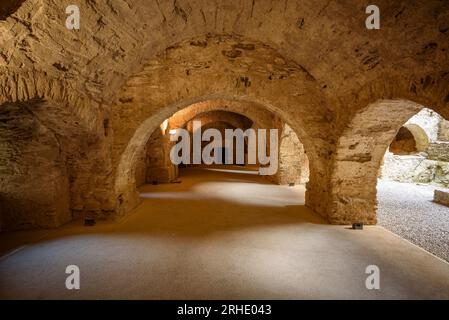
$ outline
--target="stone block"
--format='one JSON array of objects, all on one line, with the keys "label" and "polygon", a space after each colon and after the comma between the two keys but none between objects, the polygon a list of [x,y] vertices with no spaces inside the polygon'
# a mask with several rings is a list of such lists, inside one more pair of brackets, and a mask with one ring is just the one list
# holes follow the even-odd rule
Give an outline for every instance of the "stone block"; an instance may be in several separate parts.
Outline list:
[{"label": "stone block", "polygon": [[430,144],[427,151],[429,159],[433,160],[449,162],[449,142],[443,142],[439,141]]},{"label": "stone block", "polygon": [[449,193],[448,191],[436,190],[434,192],[434,202],[444,205],[449,207]]}]

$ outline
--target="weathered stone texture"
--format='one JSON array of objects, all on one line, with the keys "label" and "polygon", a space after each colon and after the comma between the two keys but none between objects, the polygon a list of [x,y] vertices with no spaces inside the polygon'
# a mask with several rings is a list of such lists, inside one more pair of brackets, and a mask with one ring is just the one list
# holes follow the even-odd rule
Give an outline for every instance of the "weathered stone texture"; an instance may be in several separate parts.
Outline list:
[{"label": "weathered stone texture", "polygon": [[[8,1],[8,10],[0,11],[0,118],[8,113],[6,105],[39,99],[47,102],[54,111],[2,120],[1,206],[14,213],[6,217],[2,210],[2,225],[23,226],[53,226],[67,221],[71,216],[86,215],[102,218],[118,217],[130,211],[139,201],[136,185],[141,182],[146,145],[151,135],[166,119],[188,107],[202,108],[201,104],[207,104],[210,112],[220,102],[225,112],[239,110],[261,128],[270,122],[271,113],[289,125],[301,143],[309,161],[309,180],[307,184],[306,205],[332,223],[376,222],[376,185],[379,167],[386,150],[400,128],[425,106],[449,120],[449,3],[445,1],[423,0],[404,2],[378,1],[382,14],[382,30],[366,30],[363,22],[366,18],[365,7],[358,1],[250,1],[228,0],[225,4],[212,1],[83,1],[78,3],[82,16],[81,30],[73,31],[65,27],[65,1],[28,0],[15,2]],[[438,139],[447,141],[447,124],[440,122]],[[441,160],[443,153],[432,143],[429,153]],[[184,113],[182,121],[190,121],[197,110],[191,109]],[[419,125],[423,128],[428,124],[408,123],[411,133]],[[426,141],[417,139],[419,149]],[[13,140],[15,133],[23,138]]]},{"label": "weathered stone texture", "polygon": [[401,182],[418,183],[431,184],[444,187],[449,187],[449,162],[430,160],[423,156],[416,155],[412,156],[397,156],[387,153],[385,157],[381,177],[387,179]]},{"label": "weathered stone texture", "polygon": [[277,175],[277,182],[280,184],[306,184],[309,178],[309,162],[303,146],[294,132],[287,124],[283,124],[281,131],[281,135],[279,143],[279,167]]},{"label": "weathered stone texture", "polygon": [[449,193],[445,191],[437,190],[435,190],[434,193],[434,201],[438,203],[449,207]]},{"label": "weathered stone texture", "polygon": [[445,142],[439,141],[438,142],[434,142],[430,144],[428,150],[427,148],[428,158],[432,160],[433,160],[449,162],[449,142]]},{"label": "weathered stone texture", "polygon": [[439,124],[439,127],[438,140],[443,141],[449,142],[449,121],[442,119]]},{"label": "weathered stone texture", "polygon": [[71,169],[80,149],[80,138],[86,135],[86,131],[78,123],[75,118],[52,106],[40,101],[32,101],[27,103],[11,104],[5,104],[1,106],[0,119],[0,188],[1,199],[0,204],[3,228],[8,229],[20,229],[34,227],[55,227],[72,220],[71,205],[71,183],[73,179]]}]

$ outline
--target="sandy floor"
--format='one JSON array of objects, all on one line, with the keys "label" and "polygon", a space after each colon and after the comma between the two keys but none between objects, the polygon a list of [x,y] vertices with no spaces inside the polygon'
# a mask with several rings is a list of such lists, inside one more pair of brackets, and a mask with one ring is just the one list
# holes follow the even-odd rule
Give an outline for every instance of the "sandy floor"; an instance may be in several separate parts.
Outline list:
[{"label": "sandy floor", "polygon": [[[117,223],[101,223],[94,227],[83,227],[77,222],[53,231],[7,233],[0,236],[1,251],[16,250],[0,258],[0,298],[28,298],[51,299],[95,298],[184,299],[220,298],[327,299],[335,298],[376,299],[449,298],[449,265],[381,227],[367,227],[362,231],[351,230],[344,226],[332,226],[324,224],[304,207],[304,188],[270,185],[260,177],[247,173],[195,170],[184,171],[180,184],[148,185],[142,188],[143,203],[124,220]],[[65,286],[65,267],[72,264],[79,266],[81,273],[81,290],[67,290]],[[367,265],[377,265],[380,269],[380,290],[368,290],[365,286]]]},{"label": "sandy floor", "polygon": [[433,202],[434,186],[419,185],[389,181],[379,180],[377,188],[378,190],[378,223],[386,228],[445,260],[449,262],[449,208]]}]

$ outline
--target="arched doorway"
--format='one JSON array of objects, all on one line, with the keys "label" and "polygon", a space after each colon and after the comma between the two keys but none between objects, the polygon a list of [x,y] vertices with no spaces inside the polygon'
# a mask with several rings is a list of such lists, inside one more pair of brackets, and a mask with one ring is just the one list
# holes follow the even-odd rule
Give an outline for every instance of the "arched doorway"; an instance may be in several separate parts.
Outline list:
[{"label": "arched doorway", "polygon": [[[380,223],[391,230],[443,258],[447,258],[444,247],[448,240],[446,233],[439,233],[441,223],[444,231],[449,221],[446,214],[447,208],[433,202],[434,186],[445,189],[448,176],[447,163],[441,160],[449,150],[449,143],[437,140],[446,136],[444,119],[433,111],[419,104],[405,100],[383,100],[369,105],[358,113],[340,139],[337,151],[333,182],[338,186],[335,190],[333,214],[339,215],[348,222],[360,219],[357,213],[363,212],[365,216],[362,221],[366,223]],[[433,150],[438,148],[439,152]]]},{"label": "arched doorway", "polygon": [[[127,158],[129,162],[121,162],[122,166],[129,166],[126,170],[119,170],[120,175],[116,183],[116,187],[127,190],[119,195],[119,206],[129,201],[128,212],[139,203],[138,193],[136,187],[145,181],[168,182],[175,180],[179,170],[169,162],[170,149],[173,145],[169,138],[171,130],[186,127],[191,128],[192,121],[196,119],[204,119],[206,125],[215,125],[226,117],[230,117],[227,121],[242,130],[252,128],[268,130],[276,128],[280,137],[279,156],[284,170],[290,166],[291,172],[295,172],[297,176],[296,180],[286,182],[280,178],[282,173],[277,173],[269,179],[279,184],[305,184],[304,178],[309,171],[307,157],[304,151],[304,147],[300,142],[295,132],[280,118],[268,110],[252,102],[222,100],[207,100],[189,105],[160,122],[153,122],[152,127],[146,127],[151,118],[144,122],[145,126],[141,126],[134,135],[135,143],[131,141],[127,148],[134,148],[135,156]],[[163,178],[154,178],[156,173],[150,168],[150,180],[142,177],[143,172],[148,172],[148,157],[148,152],[152,153],[152,160],[154,169],[162,174]],[[282,150],[288,138],[295,142],[293,150]],[[123,172],[128,172],[128,179],[124,177]],[[289,134],[285,137],[285,130],[286,126]],[[283,161],[288,158],[290,163]],[[126,198],[126,194],[132,194]],[[159,163],[162,158],[163,164]],[[123,184],[126,180],[128,184]],[[151,128],[155,128],[152,132]]]}]

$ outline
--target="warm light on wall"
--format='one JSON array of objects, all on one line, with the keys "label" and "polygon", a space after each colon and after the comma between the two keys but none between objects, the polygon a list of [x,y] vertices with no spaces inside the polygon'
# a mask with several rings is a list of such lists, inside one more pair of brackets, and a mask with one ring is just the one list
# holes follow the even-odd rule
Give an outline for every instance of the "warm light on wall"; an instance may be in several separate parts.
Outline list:
[{"label": "warm light on wall", "polygon": [[167,119],[165,120],[164,120],[160,126],[161,130],[163,135],[165,135],[166,130],[168,126],[168,119]]}]

